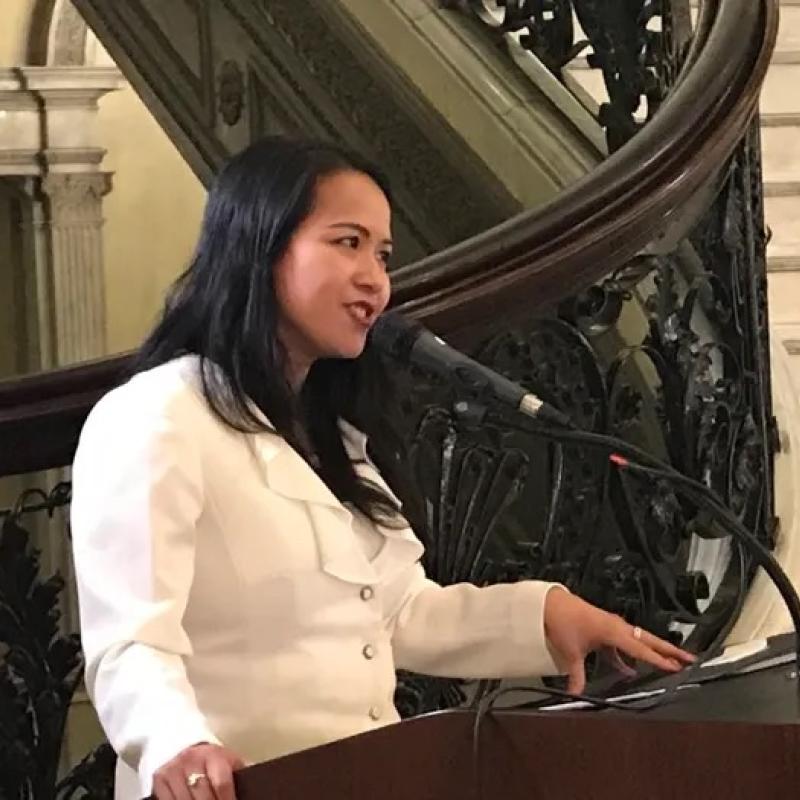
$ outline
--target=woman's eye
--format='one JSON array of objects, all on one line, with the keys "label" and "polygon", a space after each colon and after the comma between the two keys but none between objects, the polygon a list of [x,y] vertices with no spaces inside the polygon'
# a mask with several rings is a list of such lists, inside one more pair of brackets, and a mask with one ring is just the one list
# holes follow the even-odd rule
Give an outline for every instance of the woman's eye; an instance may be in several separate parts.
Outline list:
[{"label": "woman's eye", "polygon": [[392,251],[383,251],[378,254],[383,263],[388,264],[390,260],[392,255]]},{"label": "woman's eye", "polygon": [[355,235],[350,237],[345,237],[341,239],[337,240],[337,244],[341,244],[349,248],[357,249],[359,245],[359,239]]}]

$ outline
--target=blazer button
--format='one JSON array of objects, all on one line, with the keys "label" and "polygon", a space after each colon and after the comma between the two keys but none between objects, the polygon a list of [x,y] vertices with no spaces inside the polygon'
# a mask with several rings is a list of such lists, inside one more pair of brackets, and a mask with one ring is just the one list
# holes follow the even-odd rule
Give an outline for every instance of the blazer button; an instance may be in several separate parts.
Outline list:
[{"label": "blazer button", "polygon": [[361,652],[366,659],[370,660],[374,658],[376,653],[374,646],[370,644],[366,644]]},{"label": "blazer button", "polygon": [[374,721],[378,721],[381,717],[381,710],[378,706],[374,706],[369,709],[369,717]]},{"label": "blazer button", "polygon": [[374,589],[370,586],[364,586],[360,591],[360,596],[363,601],[367,601],[371,600],[374,596]]}]

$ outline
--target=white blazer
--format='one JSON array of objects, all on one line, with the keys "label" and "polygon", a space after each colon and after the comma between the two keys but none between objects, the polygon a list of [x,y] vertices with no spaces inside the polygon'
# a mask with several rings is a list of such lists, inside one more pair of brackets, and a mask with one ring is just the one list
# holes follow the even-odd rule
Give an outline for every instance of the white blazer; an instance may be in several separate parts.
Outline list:
[{"label": "white blazer", "polygon": [[[419,561],[424,548],[409,527],[393,530],[373,525],[344,507],[293,448],[276,434],[241,434],[225,427],[211,414],[199,390],[197,357],[187,356],[138,375],[103,398],[92,411],[83,429],[73,468],[72,532],[88,690],[110,742],[118,754],[116,799],[131,800],[150,794],[153,772],[187,746],[203,741],[223,743],[251,764],[399,721],[393,702],[396,668],[449,677],[520,677],[556,673],[543,631],[543,601],[551,584],[529,581],[480,589],[466,584],[442,588],[426,578]],[[343,423],[343,440],[360,473],[385,486],[373,465],[366,460],[365,436]],[[372,553],[363,545],[364,527],[374,539]]]}]

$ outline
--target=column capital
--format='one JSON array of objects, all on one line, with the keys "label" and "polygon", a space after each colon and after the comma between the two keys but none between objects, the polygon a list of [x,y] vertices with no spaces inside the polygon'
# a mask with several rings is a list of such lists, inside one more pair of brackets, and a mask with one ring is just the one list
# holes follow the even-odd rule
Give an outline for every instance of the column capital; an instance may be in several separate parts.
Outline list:
[{"label": "column capital", "polygon": [[81,211],[96,210],[99,217],[100,203],[103,197],[110,192],[112,185],[112,174],[104,172],[83,172],[79,173],[50,173],[42,181],[42,190],[49,200],[53,213],[53,221],[57,223],[59,215],[70,211],[80,213]]}]

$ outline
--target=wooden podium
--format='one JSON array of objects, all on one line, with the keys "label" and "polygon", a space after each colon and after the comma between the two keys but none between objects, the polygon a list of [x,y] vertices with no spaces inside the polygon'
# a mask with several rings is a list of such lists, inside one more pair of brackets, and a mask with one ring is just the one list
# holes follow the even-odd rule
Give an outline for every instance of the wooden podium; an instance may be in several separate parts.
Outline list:
[{"label": "wooden podium", "polygon": [[474,712],[457,711],[432,714],[245,769],[237,774],[237,800],[483,800],[544,799],[583,800],[674,799],[777,800],[800,797],[800,729],[796,677],[786,667],[681,692],[679,701],[648,713],[499,711],[481,721],[477,759],[473,758]]}]

